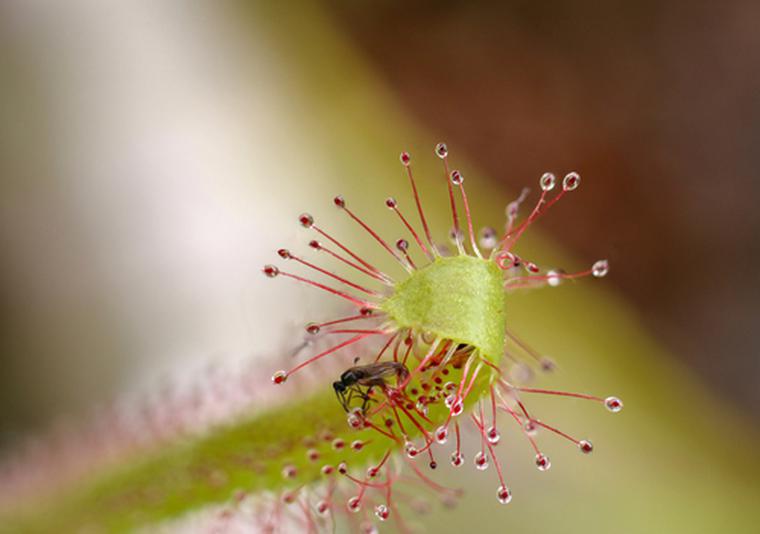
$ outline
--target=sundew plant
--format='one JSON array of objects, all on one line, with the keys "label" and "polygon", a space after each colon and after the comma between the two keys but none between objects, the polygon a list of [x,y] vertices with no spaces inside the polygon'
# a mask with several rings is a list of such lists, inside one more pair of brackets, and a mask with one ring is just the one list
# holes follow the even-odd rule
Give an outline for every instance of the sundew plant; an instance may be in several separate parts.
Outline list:
[{"label": "sundew plant", "polygon": [[[561,403],[563,397],[581,398],[617,414],[624,405],[617,397],[539,388],[535,378],[556,366],[511,328],[509,298],[511,292],[559,285],[582,277],[603,278],[608,272],[608,262],[601,259],[579,273],[541,267],[536,258],[522,257],[517,249],[522,235],[557,202],[580,187],[581,177],[572,171],[560,179],[547,172],[538,181],[539,196],[531,209],[524,209],[529,190],[507,205],[505,227],[474,229],[462,172],[450,168],[447,145],[439,143],[433,151],[443,164],[438,181],[447,191],[452,223],[450,228],[430,228],[413,173],[411,154],[404,152],[400,158],[411,188],[410,203],[384,199],[402,238],[387,240],[354,210],[343,196],[335,196],[333,204],[377,246],[378,257],[363,255],[305,212],[297,220],[311,234],[311,255],[325,258],[325,264],[283,248],[276,251],[282,261],[262,268],[267,277],[303,283],[345,303],[347,312],[338,318],[322,318],[306,325],[306,340],[271,376],[261,361],[236,375],[213,376],[205,388],[165,393],[158,403],[131,410],[115,408],[86,429],[66,430],[8,460],[1,471],[0,519],[12,532],[176,530],[219,532],[328,532],[343,525],[353,532],[376,532],[386,524],[401,532],[436,500],[451,506],[464,496],[461,488],[446,487],[436,478],[439,463],[448,461],[454,468],[492,471],[494,506],[511,504],[520,484],[510,478],[509,461],[499,453],[499,443],[507,433],[529,443],[537,470],[546,472],[552,466],[543,436],[554,434],[586,456],[595,449],[590,440],[561,431],[559,423],[531,408],[530,398],[541,394]],[[380,269],[385,254],[395,263],[395,270]],[[476,450],[469,459],[464,450]]]}]

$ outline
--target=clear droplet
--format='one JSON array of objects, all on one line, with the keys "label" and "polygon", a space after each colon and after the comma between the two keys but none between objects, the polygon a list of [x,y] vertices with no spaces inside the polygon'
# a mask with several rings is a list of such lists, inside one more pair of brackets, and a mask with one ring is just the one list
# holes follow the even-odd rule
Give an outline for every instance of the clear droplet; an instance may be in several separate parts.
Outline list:
[{"label": "clear droplet", "polygon": [[497,497],[498,501],[502,504],[506,504],[510,503],[512,499],[512,495],[510,489],[505,486],[500,486],[497,491]]},{"label": "clear droplet", "polygon": [[320,457],[320,452],[317,450],[312,448],[307,450],[307,458],[309,461],[316,462]]},{"label": "clear droplet", "polygon": [[332,442],[332,448],[337,451],[342,450],[345,446],[345,442],[343,439],[339,438],[335,438]]},{"label": "clear droplet", "polygon": [[316,240],[311,240],[308,245],[313,249],[318,250],[319,250],[322,248],[320,242]]},{"label": "clear droplet", "polygon": [[328,503],[325,501],[319,501],[316,506],[316,510],[318,514],[322,516],[326,516],[329,512],[330,507]]},{"label": "clear droplet", "polygon": [[536,274],[540,272],[540,268],[533,262],[527,262],[523,265],[526,270],[526,271],[532,274]]},{"label": "clear droplet", "polygon": [[328,475],[332,474],[334,470],[333,466],[327,464],[323,466],[322,465],[321,472],[323,475]]},{"label": "clear droplet", "polygon": [[412,441],[406,441],[404,449],[407,456],[407,457],[411,458],[415,458],[418,454],[418,450]]},{"label": "clear droplet", "polygon": [[590,441],[586,440],[580,440],[578,444],[578,446],[581,452],[585,454],[590,454],[593,450],[593,445]]},{"label": "clear droplet", "polygon": [[553,359],[546,356],[542,356],[540,360],[540,364],[542,372],[552,372],[556,368],[556,364]]},{"label": "clear droplet", "polygon": [[272,265],[265,265],[262,271],[267,277],[272,278],[276,277],[280,274],[279,270],[276,266]]},{"label": "clear droplet", "polygon": [[551,287],[556,287],[561,284],[562,280],[560,273],[556,270],[549,270],[546,275],[547,284]]},{"label": "clear droplet", "polygon": [[452,416],[456,417],[462,414],[464,410],[464,403],[462,399],[456,396],[454,401],[450,408],[450,412]]},{"label": "clear droplet", "polygon": [[349,498],[347,502],[347,508],[349,512],[355,513],[359,512],[361,508],[361,501],[358,496],[354,496]]},{"label": "clear droplet", "polygon": [[463,176],[460,171],[456,170],[455,170],[451,172],[450,177],[452,184],[456,185],[460,185],[462,184],[464,180]]},{"label": "clear droplet", "polygon": [[310,214],[306,213],[302,213],[299,217],[299,222],[302,226],[306,228],[311,228],[309,227],[313,226],[314,220],[313,218]]},{"label": "clear droplet", "polygon": [[339,473],[343,475],[345,475],[347,472],[347,464],[344,462],[342,462],[338,464],[337,468]]},{"label": "clear droplet", "polygon": [[357,429],[364,427],[364,418],[360,409],[356,409],[348,414],[347,419],[348,424],[350,428]]},{"label": "clear droplet", "polygon": [[623,408],[623,403],[619,398],[612,396],[606,398],[604,402],[605,406],[610,412],[615,413],[619,413]]},{"label": "clear droplet", "polygon": [[306,325],[306,332],[312,335],[315,335],[319,333],[321,328],[319,324],[315,323],[310,323]]},{"label": "clear droplet", "polygon": [[291,465],[287,465],[283,468],[282,472],[282,476],[286,479],[290,479],[294,478],[297,474],[297,470],[295,466]]},{"label": "clear droplet", "polygon": [[551,462],[549,458],[542,453],[536,455],[535,461],[537,468],[541,471],[545,471],[549,470],[551,466]]},{"label": "clear droplet", "polygon": [[358,451],[362,450],[365,444],[362,440],[354,440],[351,444],[351,449],[355,451]]},{"label": "clear droplet", "polygon": [[569,172],[563,179],[563,189],[566,191],[572,191],[578,188],[580,184],[580,175],[576,172]]},{"label": "clear droplet", "polygon": [[533,437],[537,434],[538,430],[538,425],[534,422],[535,421],[530,420],[526,421],[523,427],[527,435]]},{"label": "clear droplet", "polygon": [[451,462],[452,466],[456,467],[460,467],[464,462],[464,457],[462,453],[456,451],[451,454]]},{"label": "clear droplet", "polygon": [[499,443],[500,439],[500,433],[496,427],[492,426],[487,430],[486,435],[487,440],[490,444],[495,445]]},{"label": "clear droplet", "polygon": [[290,259],[292,258],[291,254],[289,250],[284,248],[280,248],[277,252],[279,256],[283,259]]},{"label": "clear droplet", "polygon": [[277,385],[284,383],[287,379],[288,376],[286,371],[282,370],[279,370],[272,375],[272,382],[275,384],[279,384]]},{"label": "clear droplet", "polygon": [[396,248],[402,252],[406,253],[409,247],[409,242],[405,239],[401,238],[396,241]]},{"label": "clear droplet", "polygon": [[386,206],[390,209],[392,209],[396,208],[398,204],[395,198],[391,197],[388,197],[385,201]]},{"label": "clear droplet", "polygon": [[476,454],[474,460],[474,464],[477,469],[482,471],[487,469],[489,465],[488,458],[486,454],[482,450]]},{"label": "clear droplet", "polygon": [[539,182],[540,186],[543,191],[550,191],[555,187],[556,183],[556,176],[552,173],[546,171],[541,177]]},{"label": "clear droplet", "polygon": [[379,470],[377,466],[373,466],[367,469],[367,474],[368,478],[373,478],[377,476],[379,472]]},{"label": "clear droplet", "polygon": [[593,276],[599,278],[603,277],[607,275],[609,271],[609,265],[607,260],[599,260],[593,264],[592,268],[592,272]]},{"label": "clear droplet", "polygon": [[487,249],[492,249],[498,244],[497,238],[498,236],[496,230],[492,227],[485,227],[480,230],[479,235],[479,244],[482,248]]},{"label": "clear droplet", "polygon": [[333,201],[336,206],[340,208],[344,208],[346,204],[346,202],[343,196],[342,195],[338,195],[334,197]]},{"label": "clear droplet", "polygon": [[376,517],[382,521],[384,521],[388,519],[389,515],[389,510],[387,506],[383,504],[382,504],[375,506],[375,513]]},{"label": "clear droplet", "polygon": [[435,434],[435,438],[438,444],[445,444],[448,439],[448,426],[441,426],[436,429]]},{"label": "clear droplet", "polygon": [[405,166],[409,166],[411,161],[411,157],[409,153],[407,152],[402,152],[400,155],[400,159],[401,163]]},{"label": "clear droplet", "polygon": [[442,142],[437,144],[435,148],[435,152],[438,157],[442,159],[446,157],[448,154],[448,149],[446,144]]}]

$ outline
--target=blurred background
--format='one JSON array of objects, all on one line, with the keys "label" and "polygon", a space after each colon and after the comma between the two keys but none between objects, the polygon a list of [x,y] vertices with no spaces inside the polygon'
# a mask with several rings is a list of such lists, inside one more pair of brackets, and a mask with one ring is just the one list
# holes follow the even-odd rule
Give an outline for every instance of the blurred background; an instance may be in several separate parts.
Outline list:
[{"label": "blurred background", "polygon": [[[760,3],[737,0],[722,3],[662,2],[354,2],[328,0],[276,6],[272,3],[139,1],[105,4],[83,0],[62,3],[7,0],[0,5],[0,325],[0,445],[5,447],[63,417],[81,417],[115,397],[203,371],[207,366],[281,351],[306,312],[320,311],[321,297],[282,285],[274,289],[258,273],[279,245],[300,239],[293,217],[316,204],[324,205],[346,180],[377,180],[372,154],[391,172],[398,172],[397,153],[412,145],[425,158],[439,139],[476,169],[481,186],[504,204],[544,172],[577,170],[585,178],[583,190],[541,223],[541,229],[572,256],[586,261],[608,256],[614,269],[605,282],[612,299],[621,299],[635,324],[664,347],[675,377],[694,388],[696,397],[754,439],[760,409],[759,304],[760,217],[755,205],[760,197],[760,75]],[[524,526],[522,531],[549,532],[562,515]],[[605,531],[593,524],[564,526],[567,533]],[[465,526],[472,508],[455,512]]]}]

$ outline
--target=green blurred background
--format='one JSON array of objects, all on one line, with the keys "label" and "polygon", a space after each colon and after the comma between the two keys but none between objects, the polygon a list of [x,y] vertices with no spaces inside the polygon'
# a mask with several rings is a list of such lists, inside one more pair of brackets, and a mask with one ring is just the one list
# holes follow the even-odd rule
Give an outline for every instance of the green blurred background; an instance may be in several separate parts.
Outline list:
[{"label": "green blurred background", "polygon": [[[445,139],[467,177],[479,224],[500,225],[504,205],[545,171],[579,170],[584,186],[540,224],[545,239],[528,242],[540,260],[574,257],[577,266],[607,256],[614,268],[604,282],[514,298],[513,323],[533,344],[553,355],[561,369],[540,384],[618,394],[626,401],[626,411],[613,419],[580,404],[538,400],[562,426],[593,437],[598,450],[588,459],[553,442],[551,472],[536,473],[522,442],[504,444],[516,500],[507,509],[496,506],[494,479],[468,472],[468,495],[459,508],[418,519],[433,532],[460,532],[475,525],[483,532],[755,532],[758,515],[757,417],[760,406],[758,320],[758,186],[760,123],[758,3],[616,2],[378,2],[204,3],[137,1],[106,6],[81,0],[63,3],[9,1],[0,5],[0,289],[2,297],[0,445],[9,449],[61,418],[82,418],[120,395],[152,391],[166,381],[191,381],[212,362],[235,362],[281,350],[305,321],[325,312],[324,299],[298,288],[268,285],[257,272],[278,245],[305,242],[293,219],[303,208],[332,221],[331,194],[342,191],[376,221],[390,221],[380,205],[386,192],[404,198],[397,154],[410,148],[424,173],[436,173],[431,146]],[[445,226],[443,204],[433,214]]]}]

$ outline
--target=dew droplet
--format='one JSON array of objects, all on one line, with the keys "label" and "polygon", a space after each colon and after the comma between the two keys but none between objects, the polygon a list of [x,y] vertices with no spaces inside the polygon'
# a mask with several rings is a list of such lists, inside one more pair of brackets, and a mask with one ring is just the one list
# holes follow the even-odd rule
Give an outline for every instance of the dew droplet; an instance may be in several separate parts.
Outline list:
[{"label": "dew droplet", "polygon": [[297,470],[295,466],[291,465],[287,465],[282,469],[282,474],[283,478],[287,479],[291,479],[296,477],[297,473]]},{"label": "dew droplet", "polygon": [[364,442],[361,440],[355,440],[351,443],[351,447],[354,451],[358,451],[357,452],[362,450],[364,446]]},{"label": "dew droplet", "polygon": [[463,410],[463,403],[461,399],[455,394],[451,394],[445,398],[444,403],[445,405],[450,411],[453,416],[457,416],[461,414]]},{"label": "dew droplet", "polygon": [[607,275],[609,271],[609,264],[607,260],[599,260],[593,264],[592,268],[592,272],[593,276],[599,278],[603,277]]},{"label": "dew droplet", "polygon": [[580,175],[576,172],[569,172],[563,179],[563,187],[564,191],[572,191],[578,188],[580,184]]},{"label": "dew droplet", "polygon": [[277,252],[279,256],[283,259],[291,259],[292,257],[288,249],[282,248],[277,250]]},{"label": "dew droplet", "polygon": [[586,440],[581,440],[578,442],[578,446],[581,452],[585,454],[590,454],[593,450],[593,445],[590,441]]},{"label": "dew droplet", "polygon": [[433,470],[435,470],[436,469],[438,464],[437,463],[435,460],[431,460],[429,463],[429,468]]},{"label": "dew droplet", "polygon": [[329,504],[325,501],[319,501],[316,505],[316,510],[319,515],[326,516],[329,512],[330,507]]},{"label": "dew droplet", "polygon": [[334,470],[333,466],[327,464],[323,466],[322,465],[321,472],[323,475],[328,475],[333,474]]},{"label": "dew droplet", "polygon": [[460,185],[462,184],[464,180],[463,176],[460,171],[456,170],[455,170],[451,172],[450,177],[452,184],[456,185]]},{"label": "dew droplet", "polygon": [[451,462],[452,466],[456,467],[460,467],[464,462],[464,457],[462,453],[456,451],[451,454]]},{"label": "dew droplet", "polygon": [[334,197],[333,201],[336,206],[340,208],[344,208],[346,204],[344,197],[342,195],[338,195]]},{"label": "dew droplet", "polygon": [[448,439],[448,426],[441,426],[436,429],[435,434],[435,438],[438,444],[445,444]]},{"label": "dew droplet", "polygon": [[532,274],[536,274],[540,272],[540,268],[533,262],[527,262],[523,265],[526,270],[526,271]]},{"label": "dew droplet", "polygon": [[308,449],[306,454],[309,461],[315,462],[320,458],[320,454],[318,450],[311,448],[313,449]]},{"label": "dew droplet", "polygon": [[510,490],[505,486],[500,486],[497,491],[497,497],[498,501],[502,504],[507,504],[511,502],[512,498],[512,494]]},{"label": "dew droplet", "polygon": [[538,426],[534,421],[530,420],[527,420],[523,426],[524,430],[528,436],[534,437],[537,434],[538,430]]},{"label": "dew droplet", "polygon": [[348,414],[347,418],[347,422],[350,428],[355,429],[361,429],[364,425],[364,417],[359,408],[353,410]]},{"label": "dew droplet", "polygon": [[311,215],[307,213],[304,213],[299,216],[299,222],[303,227],[308,228],[312,227],[314,223],[314,219]]},{"label": "dew droplet", "polygon": [[479,235],[479,244],[482,248],[487,249],[493,249],[497,244],[497,234],[496,230],[492,227],[485,227],[480,230]]},{"label": "dew droplet", "polygon": [[493,445],[499,444],[500,439],[500,433],[496,427],[492,426],[487,430],[486,435],[487,441]]},{"label": "dew droplet", "polygon": [[272,278],[276,277],[280,274],[279,270],[276,266],[272,265],[265,265],[262,271],[267,277]]},{"label": "dew droplet", "polygon": [[550,191],[555,187],[556,183],[556,177],[553,173],[547,172],[541,176],[539,181],[541,189],[544,191]]},{"label": "dew droplet", "polygon": [[449,238],[451,243],[455,245],[462,242],[464,237],[463,230],[452,227],[449,232]]},{"label": "dew droplet", "polygon": [[562,281],[562,279],[559,271],[555,270],[549,270],[546,275],[547,284],[551,287],[556,287],[560,285]]},{"label": "dew droplet", "polygon": [[542,453],[536,455],[535,463],[537,467],[540,471],[545,471],[549,470],[551,466],[551,462],[549,458]]},{"label": "dew droplet", "polygon": [[411,157],[409,153],[407,152],[402,152],[400,155],[400,160],[403,165],[408,167],[409,166],[411,161]]},{"label": "dew droplet", "polygon": [[615,413],[619,413],[623,408],[623,403],[619,398],[612,396],[606,398],[604,402],[605,406],[610,412]]},{"label": "dew droplet", "polygon": [[388,197],[385,201],[386,206],[390,209],[392,209],[396,208],[398,204],[396,199],[393,197]]},{"label": "dew droplet", "polygon": [[306,326],[306,332],[312,335],[315,335],[319,333],[321,328],[319,324],[315,323],[308,323]]},{"label": "dew droplet", "polygon": [[474,464],[477,469],[482,471],[488,468],[489,464],[487,456],[483,451],[479,451],[476,455],[474,459]]},{"label": "dew droplet", "polygon": [[287,379],[288,376],[286,371],[282,370],[279,370],[272,375],[272,381],[273,383],[278,385],[284,383]]},{"label": "dew droplet", "polygon": [[340,474],[345,475],[347,472],[347,465],[345,462],[341,462],[340,464],[339,462],[337,469]]},{"label": "dew droplet", "polygon": [[446,157],[448,154],[448,149],[446,144],[442,142],[437,144],[435,148],[435,152],[438,157],[442,159]]},{"label": "dew droplet", "polygon": [[337,438],[332,441],[332,448],[337,451],[338,450],[342,450],[345,446],[345,442],[342,438]]},{"label": "dew droplet", "polygon": [[553,359],[546,356],[542,356],[540,360],[540,364],[542,372],[552,372],[556,368],[556,364]]},{"label": "dew droplet", "polygon": [[359,512],[361,508],[361,501],[358,496],[354,496],[349,498],[347,502],[347,508],[349,512],[355,513]]},{"label": "dew droplet", "polygon": [[409,242],[405,239],[401,238],[396,241],[396,248],[402,252],[406,252],[408,250],[409,246]]},{"label": "dew droplet", "polygon": [[375,514],[378,519],[382,521],[384,521],[388,519],[389,515],[389,510],[387,506],[383,504],[382,504],[375,506]]},{"label": "dew droplet", "polygon": [[410,458],[414,458],[418,455],[418,451],[413,442],[409,441],[408,440],[405,444],[404,448],[406,455]]},{"label": "dew droplet", "polygon": [[379,472],[379,470],[377,466],[373,466],[367,469],[367,476],[368,478],[372,478],[376,477]]}]

